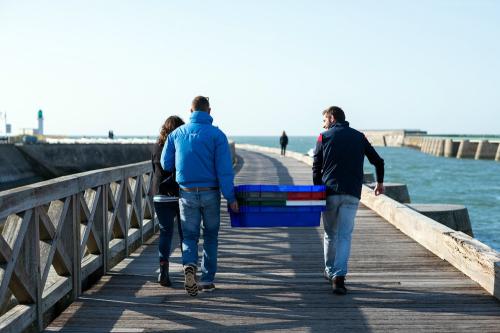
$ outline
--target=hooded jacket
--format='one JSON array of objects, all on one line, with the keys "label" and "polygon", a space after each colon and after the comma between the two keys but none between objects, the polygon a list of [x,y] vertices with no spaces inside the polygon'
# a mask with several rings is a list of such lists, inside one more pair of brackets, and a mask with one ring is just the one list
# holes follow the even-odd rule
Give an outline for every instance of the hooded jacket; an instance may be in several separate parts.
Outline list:
[{"label": "hooded jacket", "polygon": [[228,141],[224,133],[219,129],[212,125],[213,119],[207,112],[198,111],[194,111],[191,115],[189,123],[181,126],[169,134],[161,156],[161,165],[165,171],[171,171],[176,170],[176,179],[181,188],[206,187],[219,187],[223,195],[229,203],[235,202],[234,187],[234,174]]}]

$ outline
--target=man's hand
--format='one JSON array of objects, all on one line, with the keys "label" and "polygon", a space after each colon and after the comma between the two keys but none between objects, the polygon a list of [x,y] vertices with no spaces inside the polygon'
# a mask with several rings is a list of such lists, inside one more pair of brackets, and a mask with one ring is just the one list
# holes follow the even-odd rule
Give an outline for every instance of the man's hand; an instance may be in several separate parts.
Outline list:
[{"label": "man's hand", "polygon": [[384,194],[385,190],[383,183],[377,183],[377,184],[374,190],[376,196],[381,195],[379,194]]},{"label": "man's hand", "polygon": [[239,213],[239,206],[237,201],[232,202],[230,205],[229,205],[231,209],[234,213]]}]

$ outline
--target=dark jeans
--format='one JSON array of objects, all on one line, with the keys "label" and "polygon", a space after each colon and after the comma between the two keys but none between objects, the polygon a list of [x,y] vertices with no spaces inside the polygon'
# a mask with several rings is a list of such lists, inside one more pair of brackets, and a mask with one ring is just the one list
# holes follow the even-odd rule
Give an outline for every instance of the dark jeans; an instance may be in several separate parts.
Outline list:
[{"label": "dark jeans", "polygon": [[179,206],[177,202],[174,206],[166,204],[162,202],[154,202],[155,209],[159,222],[160,229],[159,246],[159,258],[160,262],[164,261],[168,261],[173,248],[172,240],[173,236],[174,227],[174,223],[177,224],[181,245],[183,237],[180,222],[180,215]]},{"label": "dark jeans", "polygon": [[283,155],[283,157],[286,153],[286,145],[281,145],[281,155]]}]

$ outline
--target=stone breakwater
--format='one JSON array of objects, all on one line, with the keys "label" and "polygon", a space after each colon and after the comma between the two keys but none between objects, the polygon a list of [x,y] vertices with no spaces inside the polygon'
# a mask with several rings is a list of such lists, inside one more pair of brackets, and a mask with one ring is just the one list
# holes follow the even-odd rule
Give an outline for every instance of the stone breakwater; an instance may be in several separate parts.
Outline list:
[{"label": "stone breakwater", "polygon": [[460,140],[456,140],[444,138],[432,137],[408,137],[404,141],[405,146],[413,147],[421,150],[422,152],[436,156],[455,158],[467,158],[479,160],[493,160],[500,161],[500,142],[485,140],[470,140],[466,139]]},{"label": "stone breakwater", "polygon": [[425,132],[415,131],[402,130],[398,131],[362,131],[374,146],[407,147],[417,149],[424,153],[436,156],[464,159],[464,158],[482,160],[491,160],[500,161],[500,138],[487,140],[483,139],[452,138],[433,136],[428,136]]}]

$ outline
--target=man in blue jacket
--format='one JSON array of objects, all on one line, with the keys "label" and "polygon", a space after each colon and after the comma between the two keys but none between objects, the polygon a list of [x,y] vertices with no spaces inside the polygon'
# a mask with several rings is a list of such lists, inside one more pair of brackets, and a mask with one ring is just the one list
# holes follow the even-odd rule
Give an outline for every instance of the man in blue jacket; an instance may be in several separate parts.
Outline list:
[{"label": "man in blue jacket", "polygon": [[[238,212],[238,205],[235,197],[233,184],[234,175],[230,150],[226,136],[221,130],[212,125],[213,119],[210,115],[211,110],[209,104],[208,98],[201,96],[196,96],[192,103],[190,122],[176,129],[169,135],[161,155],[161,165],[165,171],[176,171],[176,179],[180,186],[180,198],[179,203],[183,240],[182,245],[185,282],[185,289],[189,295],[196,296],[199,290],[211,291],[215,289],[214,280],[217,269],[218,234],[220,225],[220,211],[221,191],[233,211]],[[201,220],[203,220],[203,256],[201,264],[201,278],[199,284],[196,279],[196,274],[198,259],[198,248]]]},{"label": "man in blue jacket", "polygon": [[355,217],[360,199],[363,179],[363,165],[365,155],[376,168],[377,184],[375,190],[376,195],[384,192],[383,180],[384,176],[384,162],[362,133],[350,127],[341,108],[333,106],[323,111],[323,127],[327,130],[320,134],[317,140],[313,163],[313,181],[315,185],[326,185],[327,191],[327,210],[323,213],[324,239],[324,253],[325,267],[324,276],[332,283],[333,293],[341,295],[346,294],[345,279],[348,269],[348,262],[350,253],[351,239]]}]

